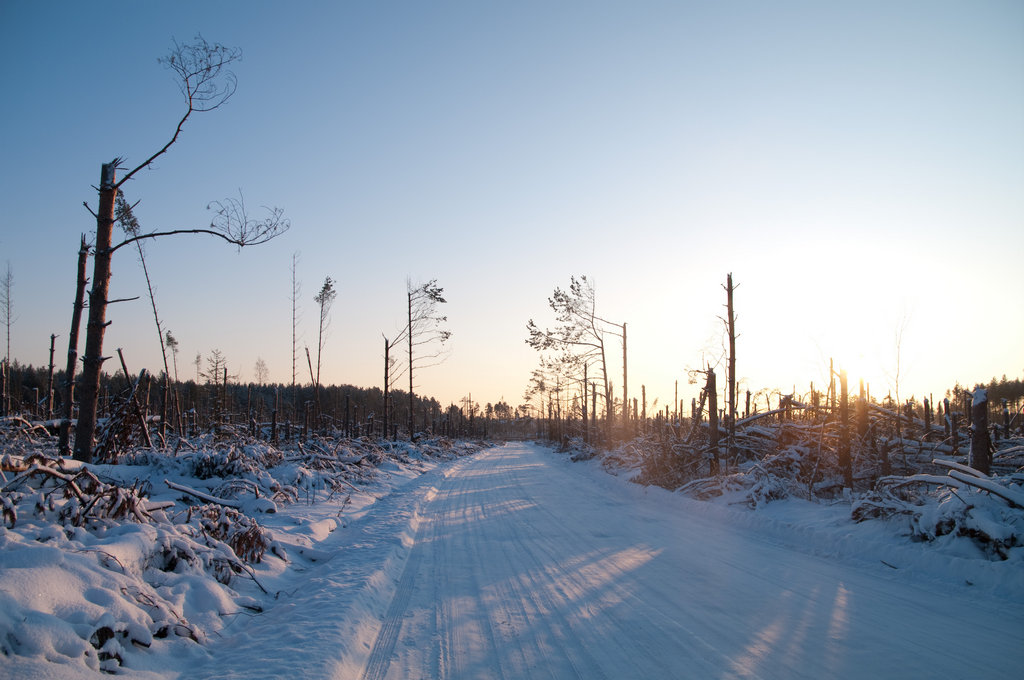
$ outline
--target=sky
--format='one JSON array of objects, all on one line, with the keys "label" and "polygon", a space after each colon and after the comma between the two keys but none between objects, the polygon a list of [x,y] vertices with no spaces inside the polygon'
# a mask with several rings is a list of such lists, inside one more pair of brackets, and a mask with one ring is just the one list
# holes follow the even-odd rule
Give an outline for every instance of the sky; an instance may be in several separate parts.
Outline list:
[{"label": "sky", "polygon": [[[525,344],[527,320],[553,326],[547,297],[582,273],[595,283],[600,315],[629,325],[629,394],[665,404],[697,395],[687,371],[722,361],[725,275],[736,281],[737,369],[742,389],[804,393],[827,382],[829,360],[871,385],[872,395],[941,396],[950,386],[1024,375],[1024,32],[1024,5],[1018,2],[302,2],[2,2],[0,6],[0,81],[6,94],[0,134],[0,264],[14,273],[11,355],[22,363],[47,364],[50,334],[57,334],[58,358],[66,351],[80,234],[93,234],[100,165],[120,156],[132,168],[166,143],[185,108],[177,83],[156,59],[195,36],[242,49],[237,92],[222,108],[192,117],[170,151],[124,187],[144,231],[206,226],[209,202],[243,194],[249,207],[280,206],[293,226],[274,242],[240,251],[211,237],[169,237],[148,243],[145,254],[162,322],[180,340],[179,374],[195,375],[194,357],[219,348],[240,380],[253,380],[256,358],[266,361],[272,381],[292,381],[292,257],[298,253],[301,344],[316,354],[318,314],[313,298],[328,275],[340,289],[323,354],[322,382],[371,386],[382,381],[383,335],[393,337],[404,324],[406,285],[435,280],[444,288],[451,341],[447,361],[416,376],[417,390],[443,401],[520,402],[538,355]],[[156,332],[137,255],[125,248],[114,256],[111,297],[141,299],[111,306],[104,353],[123,348],[129,369],[161,369]]]}]

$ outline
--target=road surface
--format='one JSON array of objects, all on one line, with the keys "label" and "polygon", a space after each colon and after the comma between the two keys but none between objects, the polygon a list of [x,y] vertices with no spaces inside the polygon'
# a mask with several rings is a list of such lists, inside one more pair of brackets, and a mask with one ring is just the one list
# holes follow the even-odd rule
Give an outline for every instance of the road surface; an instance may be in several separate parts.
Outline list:
[{"label": "road surface", "polygon": [[[350,532],[362,532],[362,554],[348,544],[303,591],[307,599],[265,614],[265,625],[283,635],[275,644],[308,644],[309,667],[294,669],[294,675],[377,680],[639,678],[1016,678],[1024,667],[1024,618],[1018,605],[990,599],[970,600],[969,589],[922,583],[884,565],[852,564],[814,555],[737,524],[678,511],[681,506],[610,477],[605,484],[549,450],[519,442],[490,450],[422,476],[396,499],[386,498]],[[316,657],[335,648],[348,660],[343,664]],[[404,522],[404,537],[388,541],[398,522]],[[371,570],[372,559],[391,565]]]}]

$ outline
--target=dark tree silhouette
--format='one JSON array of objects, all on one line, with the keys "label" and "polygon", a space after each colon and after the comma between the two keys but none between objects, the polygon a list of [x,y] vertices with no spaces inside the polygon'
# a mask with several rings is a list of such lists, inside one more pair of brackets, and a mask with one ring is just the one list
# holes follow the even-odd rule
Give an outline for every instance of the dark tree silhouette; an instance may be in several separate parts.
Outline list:
[{"label": "dark tree silhouette", "polygon": [[409,404],[408,423],[410,440],[415,440],[414,373],[420,369],[440,363],[444,357],[444,343],[451,337],[451,332],[441,326],[447,321],[447,317],[440,314],[437,310],[437,305],[446,303],[442,287],[437,286],[435,279],[414,288],[411,281],[407,281],[408,324],[405,330],[408,350]]},{"label": "dark tree silhouette", "polygon": [[[597,315],[594,285],[584,275],[577,278],[573,275],[568,292],[556,287],[548,302],[560,325],[553,329],[540,329],[531,318],[527,325],[529,336],[525,342],[540,352],[552,351],[559,354],[557,360],[569,366],[596,365],[601,372],[608,424],[613,420],[613,405],[612,386],[608,377],[605,336],[609,334],[623,339],[623,377],[625,383],[626,377],[625,332],[626,324],[616,324]],[[623,419],[625,424],[628,405],[624,402],[628,395],[624,386]]]},{"label": "dark tree silhouette", "polygon": [[313,297],[319,308],[319,319],[316,372],[314,380],[315,392],[315,403],[318,417],[321,408],[320,395],[320,377],[322,362],[322,352],[330,322],[330,313],[333,303],[337,296],[337,290],[331,277],[327,275],[320,291]]},{"label": "dark tree silhouette", "polygon": [[118,158],[101,166],[98,210],[93,213],[97,221],[92,288],[89,294],[89,308],[80,395],[80,410],[76,430],[74,453],[76,459],[88,462],[92,461],[101,370],[103,364],[102,345],[106,326],[111,256],[121,247],[147,239],[179,234],[206,234],[218,237],[239,247],[263,243],[286,231],[290,225],[279,208],[268,208],[268,216],[262,219],[249,218],[242,199],[231,198],[209,204],[215,215],[208,227],[175,229],[132,235],[116,245],[112,244],[116,197],[121,186],[144,168],[148,167],[176,142],[186,121],[195,113],[215,110],[225,103],[235,91],[237,80],[228,67],[242,56],[238,49],[210,43],[198,36],[191,44],[182,45],[175,42],[169,55],[159,61],[174,73],[185,99],[185,111],[168,142],[150,157],[118,179],[122,159]]}]

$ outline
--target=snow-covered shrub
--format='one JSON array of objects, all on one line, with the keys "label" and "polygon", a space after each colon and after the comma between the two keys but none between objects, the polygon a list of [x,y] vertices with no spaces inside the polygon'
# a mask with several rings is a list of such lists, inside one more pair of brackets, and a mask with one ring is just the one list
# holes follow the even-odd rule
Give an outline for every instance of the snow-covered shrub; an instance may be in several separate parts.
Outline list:
[{"label": "snow-covered shrub", "polygon": [[202,450],[186,457],[191,467],[190,475],[198,479],[205,480],[214,477],[224,478],[235,477],[254,477],[263,469],[258,460],[245,456],[239,448],[231,446],[226,449],[208,450]]},{"label": "snow-covered shrub", "polygon": [[[80,671],[130,674],[144,665],[139,655],[191,646],[188,641],[202,644],[236,614],[262,611],[260,601],[243,594],[247,588],[262,588],[263,576],[287,568],[286,539],[280,542],[252,516],[300,498],[300,489],[289,482],[301,482],[310,502],[331,499],[337,489],[357,490],[353,484],[370,481],[381,472],[370,463],[375,459],[397,471],[396,463],[422,468],[425,457],[452,458],[479,450],[482,445],[438,440],[427,444],[319,439],[288,443],[283,451],[264,442],[243,438],[227,441],[204,435],[175,449],[121,449],[115,464],[86,465],[58,458],[52,441],[42,442],[20,435],[0,442],[0,655],[42,659]],[[343,510],[351,496],[334,499]],[[25,583],[50,584],[40,588],[20,588]],[[267,564],[267,555],[278,556],[282,562]]]},{"label": "snow-covered shrub", "polygon": [[[904,477],[892,476],[880,478],[873,489],[855,499],[851,509],[851,518],[857,522],[873,519],[904,521],[907,533],[914,540],[928,542],[967,538],[992,559],[1004,560],[1008,558],[1011,549],[1024,545],[1024,508],[988,492],[959,481],[955,478],[923,474]],[[984,481],[1007,488],[1008,493],[1019,492],[1019,484],[1011,478],[989,478]]]},{"label": "snow-covered shrub", "polygon": [[143,500],[149,487],[145,483],[125,487],[103,482],[89,469],[81,469],[73,473],[59,470],[60,461],[55,459],[41,460],[37,459],[28,468],[2,487],[3,517],[11,529],[17,521],[19,507],[33,516],[58,522],[70,531],[72,527],[98,528],[107,520],[126,520],[143,523],[153,521]]},{"label": "snow-covered shrub", "polygon": [[787,498],[791,496],[807,498],[806,486],[800,481],[771,472],[764,466],[758,463],[749,462],[741,465],[737,472],[698,479],[690,482],[677,489],[682,493],[699,500],[706,500],[722,496],[728,497],[732,503],[740,503],[755,508],[766,503]]},{"label": "snow-covered shrub", "polygon": [[443,436],[439,436],[431,439],[417,442],[417,448],[421,456],[442,460],[448,460],[478,452],[485,447],[485,443],[477,441],[453,440]]},{"label": "snow-covered shrub", "polygon": [[674,490],[692,480],[700,467],[702,460],[701,452],[680,442],[673,442],[651,438],[645,438],[632,441],[633,454],[639,462],[640,471],[633,481],[646,485],[651,484]]},{"label": "snow-covered shrub", "polygon": [[213,505],[206,505],[199,509],[199,524],[203,532],[207,536],[227,544],[238,558],[246,562],[259,563],[270,544],[265,530],[253,519],[232,508]]}]

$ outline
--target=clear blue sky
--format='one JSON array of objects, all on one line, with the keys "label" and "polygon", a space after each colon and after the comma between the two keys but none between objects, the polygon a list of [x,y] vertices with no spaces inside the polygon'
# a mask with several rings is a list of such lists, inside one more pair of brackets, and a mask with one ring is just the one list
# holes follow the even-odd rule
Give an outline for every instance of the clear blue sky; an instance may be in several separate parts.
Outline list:
[{"label": "clear blue sky", "polygon": [[[277,381],[291,381],[290,256],[299,251],[304,343],[316,348],[316,315],[312,298],[327,274],[341,288],[325,353],[325,381],[372,385],[381,380],[381,332],[391,335],[403,324],[405,282],[437,278],[447,293],[453,351],[445,364],[421,373],[420,390],[450,402],[470,392],[481,404],[502,398],[517,405],[537,356],[524,344],[526,319],[549,323],[545,300],[574,273],[594,279],[603,315],[630,323],[630,393],[670,399],[675,379],[688,400],[685,371],[720,355],[725,274],[738,281],[739,371],[747,387],[802,391],[825,381],[829,356],[885,393],[895,371],[900,326],[900,394],[922,394],[1024,370],[1024,4],[1017,2],[49,2],[0,2],[0,76],[5,94],[0,137],[0,268],[10,261],[15,277],[12,355],[23,363],[46,364],[49,334],[68,335],[78,237],[96,226],[81,202],[95,203],[100,164],[123,155],[131,168],[165,143],[182,111],[181,94],[156,59],[195,35],[243,49],[236,95],[220,110],[193,118],[170,153],[125,188],[145,230],[201,226],[209,221],[206,203],[244,192],[248,204],[284,207],[294,227],[278,241],[241,252],[211,239],[184,237],[149,244],[147,256],[163,321],[181,341],[180,372],[195,371],[190,359],[218,347],[244,381],[260,355]],[[145,298],[111,308],[106,348],[123,347],[131,369],[160,367],[155,331]],[[146,295],[137,256],[123,250],[115,257],[112,296]]]}]

